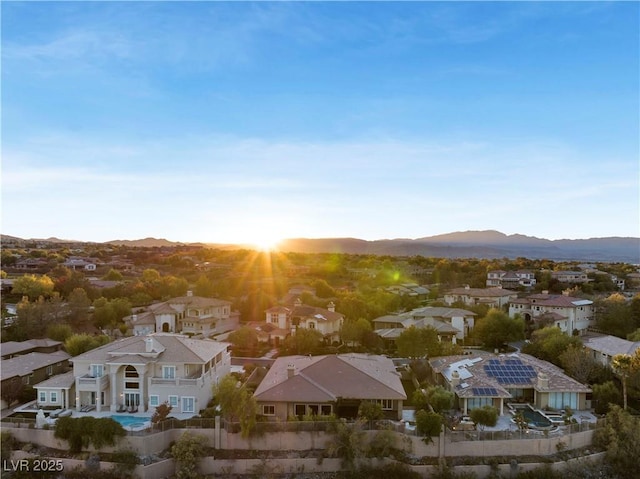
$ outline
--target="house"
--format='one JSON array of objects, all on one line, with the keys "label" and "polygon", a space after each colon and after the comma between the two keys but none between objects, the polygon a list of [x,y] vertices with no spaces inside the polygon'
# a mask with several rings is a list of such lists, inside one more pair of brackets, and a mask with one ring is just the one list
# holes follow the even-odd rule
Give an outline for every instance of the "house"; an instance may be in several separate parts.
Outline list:
[{"label": "house", "polygon": [[520,286],[527,288],[531,288],[536,285],[536,280],[535,275],[533,272],[526,270],[511,271],[497,270],[492,270],[487,273],[486,287],[516,288]]},{"label": "house", "polygon": [[267,324],[275,325],[278,329],[291,331],[297,328],[314,329],[320,332],[327,341],[339,341],[341,328],[344,321],[344,315],[335,311],[335,306],[331,301],[326,309],[318,307],[306,305],[298,298],[295,302],[292,308],[281,306],[276,306],[265,311],[265,319]]},{"label": "house", "polygon": [[2,359],[9,359],[16,356],[27,354],[32,352],[47,353],[53,353],[62,349],[63,343],[51,339],[45,338],[43,339],[33,339],[19,342],[11,341],[1,343],[0,350],[0,355]]},{"label": "house", "polygon": [[474,327],[474,319],[476,313],[458,308],[440,307],[422,307],[402,314],[382,316],[373,320],[373,331],[384,339],[395,340],[404,330],[412,326],[419,328],[429,326],[437,329],[440,340],[454,343],[465,338]]},{"label": "house", "polygon": [[179,413],[196,413],[205,408],[212,396],[212,386],[230,371],[230,355],[228,351],[230,344],[207,339],[191,339],[184,335],[155,333],[144,336],[134,336],[112,342],[72,358],[76,397],[75,406],[79,410],[85,407],[95,407],[99,413],[104,408],[116,413],[120,408],[137,409],[144,412],[167,401]]},{"label": "house", "polygon": [[97,265],[94,263],[82,258],[70,257],[62,264],[63,266],[73,270],[95,271],[97,269]]},{"label": "house", "polygon": [[633,355],[636,350],[640,349],[640,341],[630,341],[610,335],[600,336],[587,339],[584,343],[585,348],[591,353],[594,360],[605,366],[611,367],[611,359],[618,354],[622,354]]},{"label": "house", "polygon": [[551,274],[552,278],[562,283],[566,283],[577,284],[590,282],[587,276],[587,273],[579,271],[552,271]]},{"label": "house", "polygon": [[466,286],[463,288],[455,288],[444,294],[444,301],[447,305],[451,305],[456,302],[468,305],[476,305],[483,304],[493,308],[501,309],[504,306],[508,305],[510,301],[517,298],[517,292],[500,287],[486,288],[473,288]]},{"label": "house", "polygon": [[16,269],[29,270],[37,270],[42,268],[46,268],[49,266],[49,262],[47,260],[39,258],[28,258],[22,259],[17,261],[14,266]]},{"label": "house", "polygon": [[231,302],[224,300],[194,296],[190,290],[186,296],[174,298],[167,301],[150,305],[146,311],[138,312],[123,319],[135,335],[144,335],[156,332],[165,332],[198,335],[209,337],[237,329],[239,322],[239,313],[231,310]]},{"label": "house", "polygon": [[398,420],[402,418],[403,403],[407,398],[398,373],[392,360],[383,356],[359,354],[280,357],[275,361],[254,393],[259,409],[260,414],[268,420],[286,420],[291,417],[336,415],[340,417],[352,418],[357,416],[358,408],[363,401],[370,401],[380,403],[386,416]]},{"label": "house", "polygon": [[407,296],[414,297],[421,300],[427,299],[430,292],[428,288],[419,285],[414,283],[402,283],[404,284],[395,285],[385,288],[385,291],[398,295],[403,296]]},{"label": "house", "polygon": [[36,408],[63,409],[69,409],[75,407],[75,379],[73,371],[69,371],[65,373],[53,376],[46,380],[39,383],[34,387],[37,391],[36,398]]},{"label": "house", "polygon": [[[0,362],[0,388],[10,387],[9,385],[19,381],[25,386],[33,386],[55,375],[67,372],[69,369],[69,359],[72,357],[64,351],[56,351],[51,353],[31,352],[15,356],[9,359],[2,359]],[[9,406],[2,399],[2,409]]]},{"label": "house", "polygon": [[583,334],[593,324],[595,317],[595,310],[593,301],[569,296],[568,294],[551,294],[544,293],[530,295],[526,297],[512,300],[509,304],[509,316],[514,317],[517,313],[524,319],[526,323],[535,322],[544,324],[555,325],[565,333],[570,335],[574,333]]},{"label": "house", "polygon": [[511,402],[527,402],[540,409],[563,410],[566,406],[574,410],[583,410],[591,407],[589,397],[591,389],[568,376],[557,366],[529,355],[519,353],[496,355],[476,350],[472,356],[464,355],[433,358],[428,362],[432,381],[455,393],[455,406],[464,414],[473,409],[488,405],[495,407],[503,416],[505,404]]}]

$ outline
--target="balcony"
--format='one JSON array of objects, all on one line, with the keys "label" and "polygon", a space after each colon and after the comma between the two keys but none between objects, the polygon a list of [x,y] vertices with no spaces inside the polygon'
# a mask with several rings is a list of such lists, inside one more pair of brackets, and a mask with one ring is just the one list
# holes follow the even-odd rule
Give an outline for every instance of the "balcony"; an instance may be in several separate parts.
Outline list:
[{"label": "balcony", "polygon": [[93,389],[97,389],[101,390],[107,388],[109,384],[109,379],[106,375],[99,377],[93,377],[87,374],[88,375],[81,376],[78,380],[79,386],[89,386]]},{"label": "balcony", "polygon": [[168,386],[199,386],[204,384],[204,376],[192,378],[178,378],[170,379],[154,377],[151,378],[151,385]]}]

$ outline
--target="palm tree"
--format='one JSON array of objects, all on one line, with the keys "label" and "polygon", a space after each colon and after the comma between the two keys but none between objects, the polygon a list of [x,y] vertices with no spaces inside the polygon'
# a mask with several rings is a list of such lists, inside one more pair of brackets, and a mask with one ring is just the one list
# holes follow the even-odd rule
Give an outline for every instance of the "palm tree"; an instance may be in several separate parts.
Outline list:
[{"label": "palm tree", "polygon": [[612,357],[612,367],[615,373],[620,377],[623,388],[623,408],[627,410],[627,381],[630,376],[636,372],[640,371],[640,349],[635,351],[634,355],[624,354],[618,354]]}]

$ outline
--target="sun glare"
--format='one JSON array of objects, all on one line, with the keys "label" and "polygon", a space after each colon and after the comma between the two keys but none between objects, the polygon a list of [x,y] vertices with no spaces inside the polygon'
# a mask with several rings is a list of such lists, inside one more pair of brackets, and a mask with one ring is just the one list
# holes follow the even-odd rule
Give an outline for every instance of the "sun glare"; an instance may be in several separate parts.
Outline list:
[{"label": "sun glare", "polygon": [[274,238],[263,237],[265,238],[253,239],[253,243],[258,250],[266,252],[275,251],[278,249],[278,245],[281,240]]}]

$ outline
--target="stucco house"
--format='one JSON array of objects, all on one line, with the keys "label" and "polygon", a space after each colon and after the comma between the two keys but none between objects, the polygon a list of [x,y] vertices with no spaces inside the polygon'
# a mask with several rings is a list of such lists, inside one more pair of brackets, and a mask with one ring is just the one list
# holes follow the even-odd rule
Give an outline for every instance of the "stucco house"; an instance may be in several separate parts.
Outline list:
[{"label": "stucco house", "polygon": [[332,302],[328,304],[327,309],[303,304],[300,299],[296,299],[293,307],[278,306],[270,308],[265,311],[265,319],[266,323],[276,326],[280,330],[285,330],[292,331],[296,328],[314,329],[320,332],[327,341],[339,341],[341,328],[344,321],[344,315],[335,311],[335,306]]},{"label": "stucco house", "polygon": [[166,401],[179,413],[196,413],[205,408],[212,395],[212,386],[230,371],[230,355],[228,351],[230,344],[207,339],[192,339],[184,335],[155,333],[144,336],[136,336],[118,340],[72,358],[76,397],[75,406],[79,411],[86,407],[99,411],[106,409],[116,413],[120,408],[135,409],[144,412]]},{"label": "stucco house", "polygon": [[510,301],[517,298],[517,292],[500,287],[486,288],[472,288],[468,286],[462,288],[456,288],[449,291],[444,294],[444,302],[449,305],[460,301],[466,305],[476,305],[483,304],[493,308],[501,308],[508,305]]},{"label": "stucco house", "polygon": [[568,271],[564,270],[562,271],[552,271],[551,274],[552,278],[562,283],[568,283],[577,284],[590,282],[586,272],[578,271]]},{"label": "stucco house", "polygon": [[595,319],[595,310],[593,301],[569,296],[568,294],[549,294],[545,291],[541,294],[535,294],[512,300],[509,304],[509,316],[514,317],[517,313],[527,322],[541,322],[556,326],[565,333],[571,335],[575,330],[579,334],[583,334],[593,323]]},{"label": "stucco house", "polygon": [[611,361],[614,356],[618,354],[622,354],[633,355],[636,350],[640,349],[640,341],[629,341],[615,336],[607,335],[587,339],[584,343],[585,348],[591,353],[593,358],[601,364],[605,366],[611,367]]},{"label": "stucco house", "polygon": [[268,420],[286,420],[291,417],[318,416],[334,414],[340,417],[354,418],[362,401],[378,402],[387,417],[398,420],[402,418],[403,403],[407,398],[398,373],[392,360],[383,356],[358,354],[310,356],[290,356],[277,358],[254,393],[259,409],[259,413]]},{"label": "stucco house", "polygon": [[231,310],[231,302],[224,300],[194,296],[190,290],[186,296],[174,298],[164,302],[152,304],[145,310],[124,318],[125,322],[135,335],[144,335],[156,332],[163,332],[199,335],[203,337],[209,337],[237,329],[239,324],[239,313]]},{"label": "stucco house", "polygon": [[487,273],[486,286],[491,287],[516,288],[520,286],[527,288],[531,288],[536,285],[536,280],[535,275],[532,271],[525,270],[509,271],[499,270],[492,270]]},{"label": "stucco house", "polygon": [[474,320],[476,313],[458,308],[442,307],[422,307],[402,314],[382,316],[373,320],[374,332],[384,339],[393,339],[400,335],[404,329],[414,326],[418,328],[429,326],[437,330],[440,340],[454,343],[465,338],[474,327]]},{"label": "stucco house", "polygon": [[430,360],[429,364],[432,381],[455,393],[455,407],[460,409],[466,415],[469,410],[487,405],[495,407],[502,416],[505,412],[504,406],[510,402],[527,402],[540,409],[560,410],[566,407],[576,410],[590,409],[590,388],[564,374],[563,370],[552,364],[529,355],[518,353],[497,355],[476,350],[472,356],[465,355],[438,357]]}]

